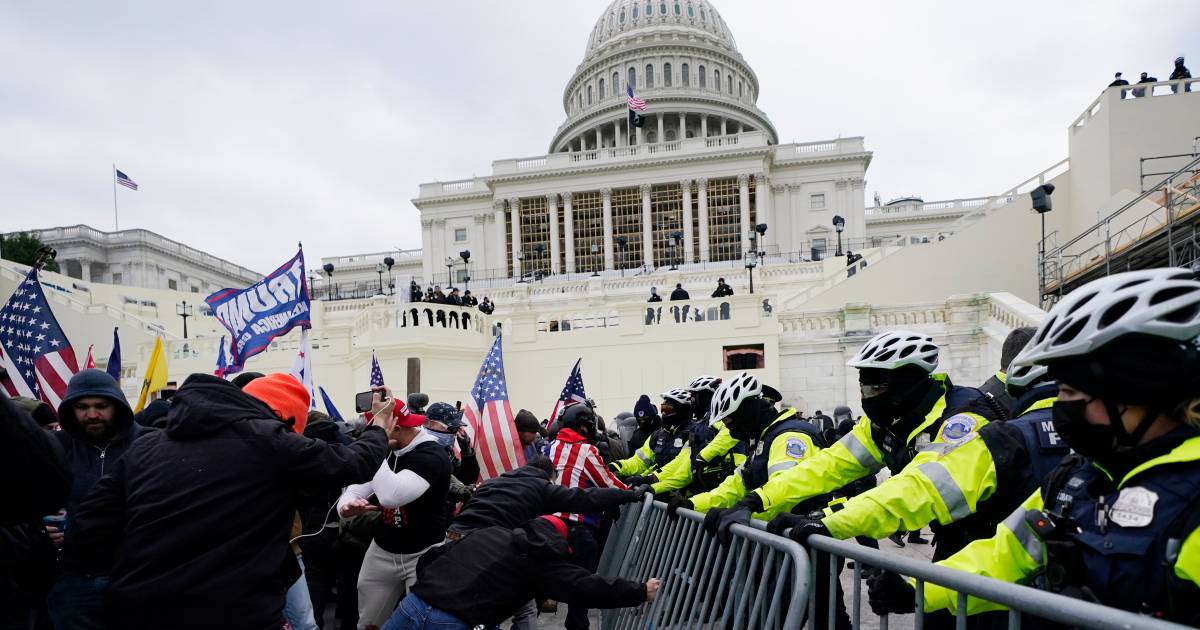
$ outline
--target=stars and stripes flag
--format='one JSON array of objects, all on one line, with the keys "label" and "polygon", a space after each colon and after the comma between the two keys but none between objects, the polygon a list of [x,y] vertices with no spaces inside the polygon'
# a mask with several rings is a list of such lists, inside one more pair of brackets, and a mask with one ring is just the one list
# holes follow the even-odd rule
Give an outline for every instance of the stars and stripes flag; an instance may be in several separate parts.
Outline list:
[{"label": "stars and stripes flag", "polygon": [[647,107],[646,102],[642,99],[635,97],[632,86],[627,85],[627,104],[630,109],[639,112],[647,112]]},{"label": "stars and stripes flag", "polygon": [[228,362],[226,356],[225,349],[224,336],[222,336],[218,345],[218,355],[215,368],[213,374],[222,378],[225,378],[228,368]]},{"label": "stars and stripes flag", "polygon": [[310,410],[317,410],[317,395],[313,379],[313,373],[311,357],[310,328],[302,328],[301,331],[299,348],[292,364],[291,373],[308,391],[310,395]]},{"label": "stars and stripes flag", "polygon": [[138,184],[131,179],[123,172],[115,169],[116,182],[121,185],[136,191],[138,188]]},{"label": "stars and stripes flag", "polygon": [[578,359],[570,373],[550,416],[551,422],[557,419],[560,410],[570,404],[577,403],[586,403],[586,396],[581,371],[581,358]]},{"label": "stars and stripes flag", "polygon": [[464,414],[475,437],[476,455],[481,471],[481,482],[524,465],[524,455],[517,433],[507,391],[502,352],[502,338],[498,334],[494,343],[484,360],[464,410]]},{"label": "stars and stripes flag", "polygon": [[0,376],[0,383],[11,396],[23,396],[38,399],[57,409],[65,392],[68,381],[78,370],[76,358],[64,332],[51,311],[38,279],[37,267],[33,267],[0,311],[0,365],[5,369]]},{"label": "stars and stripes flag", "polygon": [[372,356],[372,363],[369,386],[371,389],[383,387],[385,386],[384,379],[376,356],[373,349]]}]

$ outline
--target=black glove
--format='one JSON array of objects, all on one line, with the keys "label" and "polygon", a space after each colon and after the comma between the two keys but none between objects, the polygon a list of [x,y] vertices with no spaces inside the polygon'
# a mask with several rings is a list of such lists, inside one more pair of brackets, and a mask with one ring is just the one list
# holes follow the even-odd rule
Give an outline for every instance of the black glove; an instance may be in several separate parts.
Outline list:
[{"label": "black glove", "polygon": [[471,438],[467,435],[457,435],[456,439],[458,443],[460,451],[464,458],[474,457],[474,452],[471,446]]},{"label": "black glove", "polygon": [[624,483],[632,488],[641,485],[648,483],[648,477],[636,475],[623,479]]},{"label": "black glove", "polygon": [[634,503],[642,501],[644,493],[640,492],[636,489],[631,489],[626,492],[626,497],[623,503]]},{"label": "black glove", "polygon": [[789,536],[791,539],[803,545],[807,545],[808,538],[813,535],[819,535],[828,537],[832,537],[831,533],[820,518],[803,517],[800,522],[792,526]]},{"label": "black glove", "polygon": [[730,544],[732,540],[731,527],[736,524],[748,525],[753,513],[761,512],[764,508],[759,497],[756,493],[751,493],[722,514],[716,527],[718,540],[724,545]]},{"label": "black glove", "polygon": [[767,532],[778,536],[783,536],[785,531],[794,527],[806,519],[804,516],[788,513],[781,513],[773,518],[767,525]]},{"label": "black glove", "polygon": [[701,479],[705,469],[709,464],[698,455],[691,459],[691,479],[694,481]]},{"label": "black glove", "polygon": [[723,515],[728,509],[723,508],[715,508],[709,510],[705,515],[703,526],[706,532],[711,535],[716,535],[718,523]]},{"label": "black glove", "polygon": [[898,574],[890,571],[881,571],[867,579],[868,589],[868,598],[871,609],[877,614],[909,614],[915,612],[915,588]]},{"label": "black glove", "polygon": [[647,493],[653,494],[653,491],[651,485],[647,483],[641,483],[631,488],[631,490],[637,494],[640,497]]},{"label": "black glove", "polygon": [[694,504],[691,500],[678,495],[673,495],[670,499],[667,505],[667,514],[668,518],[673,520],[678,518],[677,511],[681,508],[692,510],[694,510]]}]

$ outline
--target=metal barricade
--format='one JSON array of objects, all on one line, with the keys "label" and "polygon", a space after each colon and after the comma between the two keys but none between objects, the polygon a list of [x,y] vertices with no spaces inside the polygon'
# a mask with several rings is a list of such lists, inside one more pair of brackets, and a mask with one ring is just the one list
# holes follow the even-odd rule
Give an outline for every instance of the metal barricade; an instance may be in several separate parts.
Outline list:
[{"label": "metal barricade", "polygon": [[663,581],[656,602],[639,607],[602,611],[602,629],[609,630],[632,628],[725,628],[794,630],[801,627],[805,616],[810,572],[806,550],[793,541],[752,528],[735,526],[733,544],[724,547],[703,531],[703,515],[689,510],[679,510],[677,519],[667,519],[665,504],[647,496],[644,502],[626,507],[611,531],[600,562],[600,574],[641,581],[659,577]]},{"label": "metal barricade", "polygon": [[[1190,627],[1025,586],[1005,582],[932,564],[858,545],[852,541],[813,536],[809,540],[812,568],[818,566],[818,554],[830,554],[835,558],[854,560],[852,583],[852,597],[848,602],[853,628],[860,628],[862,601],[862,573],[864,565],[894,572],[915,579],[916,605],[914,628],[920,630],[924,627],[925,617],[923,610],[924,586],[926,582],[957,591],[956,629],[966,630],[968,617],[965,612],[969,595],[1008,607],[1008,630],[1019,630],[1026,616],[1076,627],[1109,630],[1180,630]],[[841,562],[829,562],[830,574],[826,576],[811,576],[811,580],[826,579],[830,581],[830,596],[827,602],[817,602],[814,587],[809,603],[809,618],[818,618],[818,606],[834,607],[834,587],[839,577]],[[879,616],[879,629],[888,630],[888,615]],[[833,630],[834,614],[829,614],[829,630]]]}]

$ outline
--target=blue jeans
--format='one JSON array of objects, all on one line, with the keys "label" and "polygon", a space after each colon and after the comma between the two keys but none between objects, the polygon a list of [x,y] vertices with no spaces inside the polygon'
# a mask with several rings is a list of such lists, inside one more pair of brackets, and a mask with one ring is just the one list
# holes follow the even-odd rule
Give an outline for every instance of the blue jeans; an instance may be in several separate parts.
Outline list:
[{"label": "blue jeans", "polygon": [[470,630],[469,626],[453,615],[433,607],[416,595],[410,592],[401,602],[395,611],[385,624],[381,630],[419,630],[427,628],[441,630]]},{"label": "blue jeans", "polygon": [[318,630],[313,608],[304,572],[302,557],[298,556],[297,561],[301,568],[302,574],[291,586],[287,592],[283,614],[285,618],[295,630]]},{"label": "blue jeans", "polygon": [[106,627],[103,616],[104,610],[104,596],[108,583],[108,577],[96,577],[92,578],[74,575],[63,575],[53,585],[47,597],[47,608],[54,628],[61,630],[101,630]]}]

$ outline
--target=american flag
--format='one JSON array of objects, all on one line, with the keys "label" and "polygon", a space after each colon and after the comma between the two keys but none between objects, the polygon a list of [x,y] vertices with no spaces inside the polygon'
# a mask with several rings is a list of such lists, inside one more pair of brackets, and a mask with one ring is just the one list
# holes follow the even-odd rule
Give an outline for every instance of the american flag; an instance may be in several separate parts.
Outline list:
[{"label": "american flag", "polygon": [[218,345],[218,356],[216,362],[216,366],[213,373],[217,376],[224,378],[227,372],[228,366],[225,350],[224,336],[222,336]]},{"label": "american flag", "polygon": [[17,395],[39,399],[56,409],[62,400],[68,381],[78,370],[76,358],[64,332],[51,311],[38,279],[36,266],[17,287],[0,312],[0,367],[4,368],[0,382],[11,397]]},{"label": "american flag", "polygon": [[481,471],[481,482],[524,465],[524,456],[517,433],[506,387],[503,363],[501,335],[497,335],[495,342],[484,360],[464,410],[464,414],[476,439],[476,455]]},{"label": "american flag", "polygon": [[577,361],[570,373],[550,416],[550,421],[553,422],[558,416],[559,410],[570,404],[577,403],[586,403],[586,396],[581,371],[581,359],[577,359]]},{"label": "american flag", "polygon": [[374,350],[372,353],[372,365],[370,377],[370,383],[369,387],[373,389],[385,386],[384,379]]},{"label": "american flag", "polygon": [[627,103],[629,109],[640,112],[647,112],[647,106],[645,101],[634,96],[633,87],[627,84],[627,96],[628,94]]},{"label": "american flag", "polygon": [[313,372],[311,356],[310,328],[302,328],[298,350],[292,364],[291,373],[310,393],[310,410],[317,410],[316,391],[313,378]]},{"label": "american flag", "polygon": [[115,170],[116,178],[117,183],[133,190],[138,190],[138,185],[124,173],[119,170]]}]

